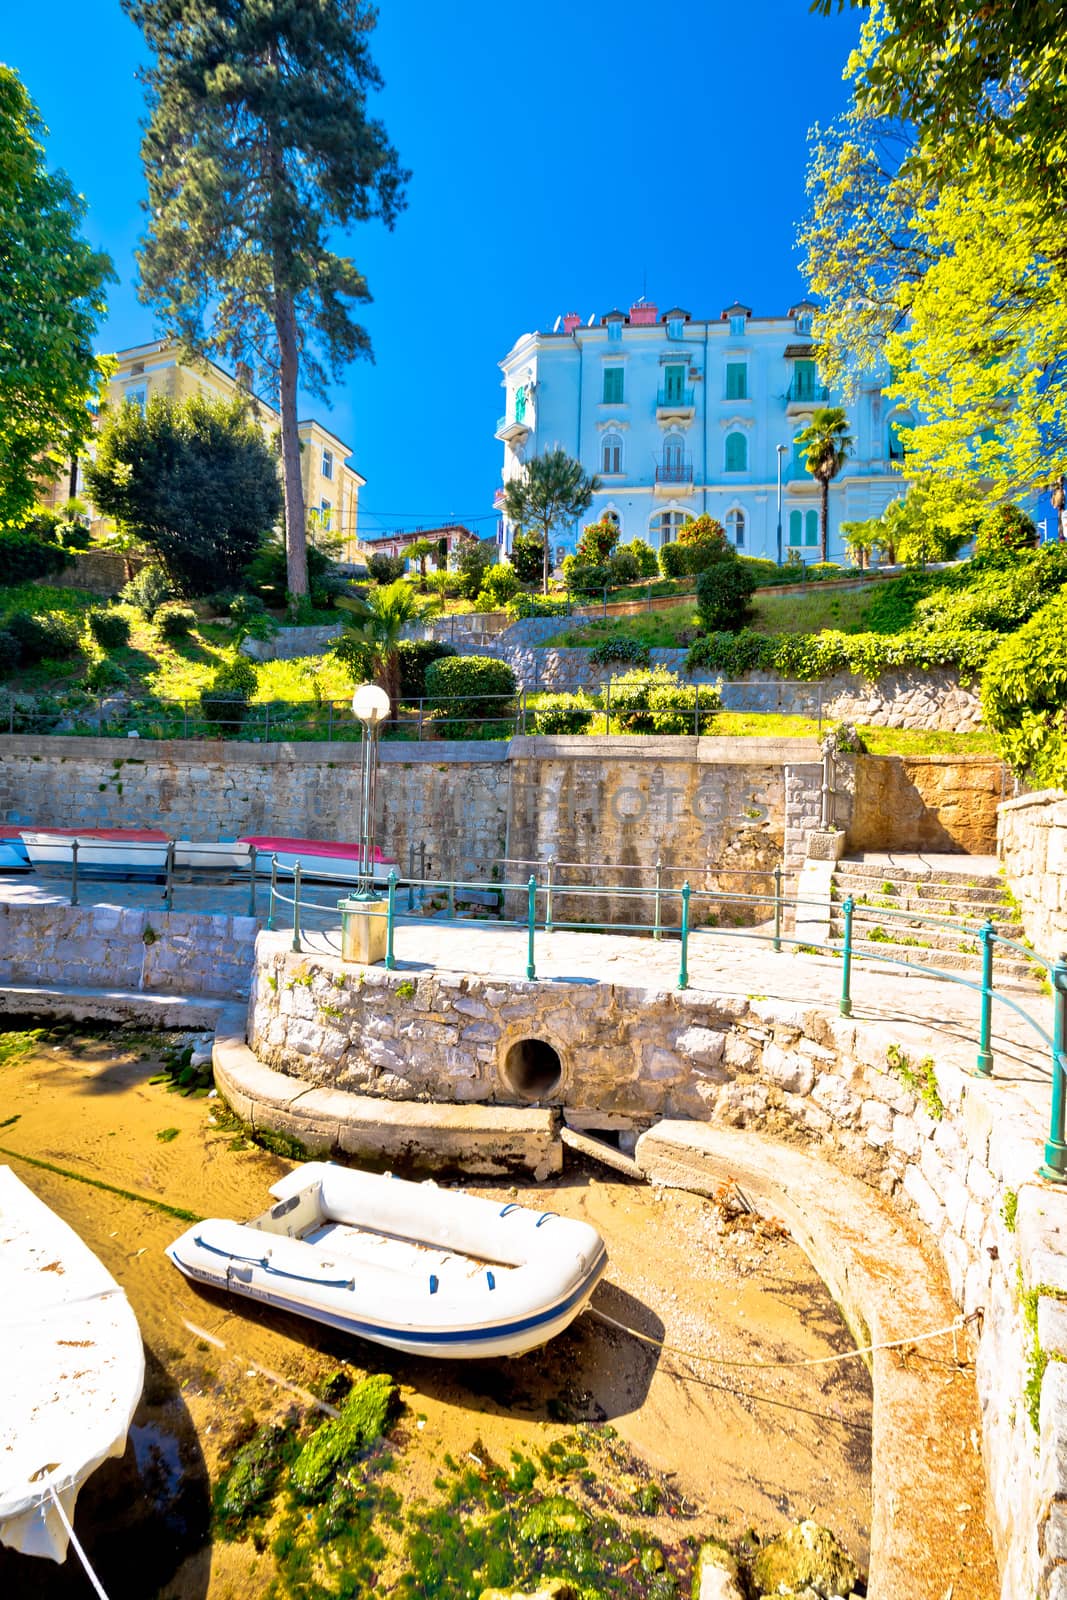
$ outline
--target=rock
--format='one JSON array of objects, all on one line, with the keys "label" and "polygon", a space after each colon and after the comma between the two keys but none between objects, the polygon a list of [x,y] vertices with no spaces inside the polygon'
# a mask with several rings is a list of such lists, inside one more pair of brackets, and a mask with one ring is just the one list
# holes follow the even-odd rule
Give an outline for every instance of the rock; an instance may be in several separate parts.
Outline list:
[{"label": "rock", "polygon": [[479,1600],[583,1600],[582,1591],[568,1581],[561,1579],[549,1579],[535,1591],[506,1590],[493,1588],[482,1591]]},{"label": "rock", "polygon": [[831,1532],[813,1521],[807,1520],[795,1525],[766,1545],[759,1553],[753,1565],[753,1577],[758,1594],[772,1597],[799,1596],[806,1600],[809,1594],[816,1600],[849,1600],[859,1575],[856,1565]]},{"label": "rock", "polygon": [[519,1532],[522,1539],[540,1544],[552,1544],[564,1539],[585,1534],[590,1526],[591,1519],[577,1504],[564,1496],[551,1496],[542,1501],[525,1516],[520,1526]]},{"label": "rock", "polygon": [[728,1547],[716,1540],[709,1540],[702,1544],[694,1569],[692,1585],[692,1600],[743,1600],[742,1590],[739,1586],[739,1571],[737,1562]]}]

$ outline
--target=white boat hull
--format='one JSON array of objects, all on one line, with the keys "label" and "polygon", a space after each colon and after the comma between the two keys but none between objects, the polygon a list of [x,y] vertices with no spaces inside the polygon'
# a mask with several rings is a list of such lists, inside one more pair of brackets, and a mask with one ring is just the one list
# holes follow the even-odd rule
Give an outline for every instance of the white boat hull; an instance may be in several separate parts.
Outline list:
[{"label": "white boat hull", "polygon": [[172,1262],[191,1280],[244,1296],[402,1352],[442,1359],[464,1359],[522,1355],[558,1335],[579,1315],[607,1267],[607,1254],[601,1237],[588,1224],[456,1192],[312,1162],[271,1188],[282,1203],[248,1225],[213,1219],[192,1227],[166,1251]]},{"label": "white boat hull", "polygon": [[105,841],[92,836],[44,834],[26,831],[21,836],[32,866],[60,866],[67,870],[71,869],[73,857],[72,844],[76,838],[78,845],[77,859],[79,871],[91,870],[96,875],[132,876],[157,878],[165,875],[168,845],[166,841]]},{"label": "white boat hull", "polygon": [[237,842],[224,841],[218,842],[199,842],[179,840],[175,842],[174,864],[176,868],[236,871],[248,871],[251,847]]},{"label": "white boat hull", "polygon": [[5,1167],[0,1167],[0,1542],[22,1553],[64,1561],[69,1540],[56,1500],[71,1523],[80,1487],[105,1460],[123,1455],[129,1426],[143,1388],[144,1362],[140,1331],[124,1292],[80,1238]]}]

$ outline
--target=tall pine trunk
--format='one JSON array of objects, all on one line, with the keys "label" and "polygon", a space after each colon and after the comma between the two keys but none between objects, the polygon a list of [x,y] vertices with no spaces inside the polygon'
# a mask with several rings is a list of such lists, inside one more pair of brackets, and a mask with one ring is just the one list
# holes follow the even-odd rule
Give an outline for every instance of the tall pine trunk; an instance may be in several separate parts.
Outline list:
[{"label": "tall pine trunk", "polygon": [[549,593],[550,570],[551,571],[549,551],[550,526],[546,525],[543,532],[543,593],[546,597]]},{"label": "tall pine trunk", "polygon": [[829,479],[824,477],[820,479],[821,506],[820,511],[820,535],[819,560],[822,564],[827,559],[828,525]]},{"label": "tall pine trunk", "polygon": [[294,304],[290,293],[283,291],[276,295],[275,325],[280,355],[280,398],[282,461],[286,524],[287,586],[292,597],[298,598],[308,593],[306,541],[306,517],[301,470],[301,455],[298,429],[297,386],[299,362]]}]

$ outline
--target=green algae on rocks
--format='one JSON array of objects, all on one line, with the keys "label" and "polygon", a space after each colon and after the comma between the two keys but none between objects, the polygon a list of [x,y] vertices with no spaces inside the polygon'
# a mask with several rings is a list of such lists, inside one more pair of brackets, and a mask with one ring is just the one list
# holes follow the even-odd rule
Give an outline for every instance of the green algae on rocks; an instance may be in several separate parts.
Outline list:
[{"label": "green algae on rocks", "polygon": [[352,1389],[343,1405],[339,1416],[321,1425],[306,1443],[292,1468],[291,1483],[296,1493],[305,1500],[319,1500],[325,1494],[337,1472],[357,1459],[362,1452],[381,1437],[398,1398],[397,1386],[390,1376],[376,1375],[363,1380]]},{"label": "green algae on rocks", "polygon": [[753,1562],[752,1574],[758,1594],[783,1595],[810,1592],[822,1600],[837,1600],[852,1594],[859,1576],[856,1564],[829,1530],[810,1520],[794,1525],[764,1546]]}]

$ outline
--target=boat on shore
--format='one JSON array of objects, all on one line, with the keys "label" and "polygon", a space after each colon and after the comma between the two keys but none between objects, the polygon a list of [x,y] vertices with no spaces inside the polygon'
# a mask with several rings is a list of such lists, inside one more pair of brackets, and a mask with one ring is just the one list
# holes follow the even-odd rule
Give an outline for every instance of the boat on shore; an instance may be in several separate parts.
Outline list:
[{"label": "boat on shore", "polygon": [[277,1203],[247,1224],[213,1218],[194,1225],[167,1249],[168,1258],[186,1277],[210,1287],[236,1293],[402,1352],[453,1359],[520,1355],[546,1343],[578,1317],[607,1267],[607,1252],[599,1233],[586,1223],[460,1192],[314,1161],[300,1166],[269,1189]]},{"label": "boat on shore", "polygon": [[[361,848],[358,843],[316,840],[285,836],[255,836],[243,835],[239,843],[257,848],[262,871],[269,873],[272,859],[276,859],[278,870],[291,875],[298,860],[303,875],[350,881],[363,877]],[[379,875],[397,865],[395,860],[386,856],[376,847],[373,852],[374,873]]]},{"label": "boat on shore", "polygon": [[72,869],[73,845],[77,841],[78,870],[96,877],[161,879],[165,876],[169,841],[167,833],[153,829],[93,829],[24,828],[18,831],[32,867]]},{"label": "boat on shore", "polygon": [[66,1522],[72,1524],[79,1490],[106,1459],[123,1456],[130,1424],[144,1384],[144,1354],[139,1327],[124,1291],[79,1237],[6,1167],[0,1167],[0,1542],[17,1551],[62,1562],[69,1546]]},{"label": "boat on shore", "polygon": [[174,850],[174,866],[179,869],[188,869],[237,872],[247,871],[252,850],[251,844],[232,840],[222,841],[204,841],[176,840]]}]

